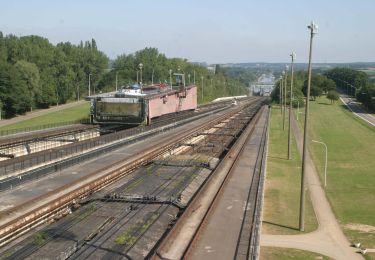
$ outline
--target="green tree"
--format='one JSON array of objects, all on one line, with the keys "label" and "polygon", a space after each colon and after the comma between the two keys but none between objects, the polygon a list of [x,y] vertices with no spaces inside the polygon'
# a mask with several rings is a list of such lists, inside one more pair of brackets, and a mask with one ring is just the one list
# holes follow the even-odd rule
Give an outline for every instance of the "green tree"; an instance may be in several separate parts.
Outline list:
[{"label": "green tree", "polygon": [[327,96],[327,98],[331,101],[331,105],[332,104],[339,99],[339,93],[338,95],[337,91],[332,90],[328,91]]}]

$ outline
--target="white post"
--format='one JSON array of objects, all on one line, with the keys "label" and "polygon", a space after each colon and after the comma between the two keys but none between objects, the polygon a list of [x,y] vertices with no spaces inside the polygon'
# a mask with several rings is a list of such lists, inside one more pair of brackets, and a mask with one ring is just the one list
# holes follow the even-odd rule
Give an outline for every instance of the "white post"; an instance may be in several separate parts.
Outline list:
[{"label": "white post", "polygon": [[299,119],[299,100],[297,100],[297,122]]},{"label": "white post", "polygon": [[91,72],[89,75],[89,87],[88,85],[89,89],[89,97],[91,94]]},{"label": "white post", "polygon": [[170,76],[170,89],[172,90],[173,89],[172,86],[172,71],[170,68],[169,72]]},{"label": "white post", "polygon": [[118,72],[116,72],[116,92],[118,89]]},{"label": "white post", "polygon": [[193,72],[193,82],[195,86],[196,82],[195,77],[196,79],[195,74],[195,69]]},{"label": "white post", "polygon": [[322,142],[314,140],[311,141],[317,143],[324,145],[325,149],[325,162],[324,177],[324,187],[326,187],[327,182],[326,178],[327,180],[327,167],[328,153],[328,149],[326,144]]}]

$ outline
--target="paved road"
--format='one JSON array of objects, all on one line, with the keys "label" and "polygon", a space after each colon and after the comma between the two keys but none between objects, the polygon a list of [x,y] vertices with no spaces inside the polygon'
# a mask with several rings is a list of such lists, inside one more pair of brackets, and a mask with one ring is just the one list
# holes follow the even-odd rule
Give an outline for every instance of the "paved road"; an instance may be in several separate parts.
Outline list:
[{"label": "paved road", "polygon": [[[308,153],[307,164],[307,171],[306,182],[310,195],[319,226],[317,230],[313,232],[301,235],[273,235],[261,234],[261,246],[271,246],[289,248],[293,248],[315,252],[337,259],[364,259],[356,252],[358,249],[353,248],[343,233],[339,224],[334,214],[328,201],[313,162]],[[298,127],[294,115],[292,118],[292,125],[297,144],[298,150],[302,157],[302,135],[301,131]]]},{"label": "paved road", "polygon": [[20,115],[16,117],[9,119],[5,119],[0,121],[0,127],[20,122],[26,120],[30,119],[43,115],[53,112],[72,107],[78,106],[83,104],[88,101],[77,101],[79,102],[74,102],[62,105],[56,106],[51,107],[51,108],[39,110],[34,112],[27,113],[26,115]]},{"label": "paved road", "polygon": [[359,117],[368,123],[373,126],[375,126],[375,117],[365,111],[359,104],[355,99],[350,97],[345,94],[340,94],[340,98],[343,103],[357,116]]}]

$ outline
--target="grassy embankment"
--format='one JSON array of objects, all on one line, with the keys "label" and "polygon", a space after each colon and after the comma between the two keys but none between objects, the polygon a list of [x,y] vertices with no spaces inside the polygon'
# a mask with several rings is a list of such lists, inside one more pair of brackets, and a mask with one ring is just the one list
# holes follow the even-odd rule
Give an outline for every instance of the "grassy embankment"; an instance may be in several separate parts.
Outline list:
[{"label": "grassy embankment", "polygon": [[[371,126],[351,113],[341,102],[331,105],[329,101],[324,96],[311,103],[310,117],[309,138],[325,142],[328,147],[328,160],[327,183],[326,193],[335,214],[343,228],[345,234],[351,242],[361,242],[364,247],[369,248],[375,248],[375,127]],[[323,146],[315,143],[309,143],[309,150],[318,170],[321,180],[323,180],[324,168],[324,150]],[[304,123],[300,119],[300,127]]]},{"label": "grassy embankment", "polygon": [[302,250],[294,249],[282,248],[266,247],[262,247],[260,253],[260,259],[263,260],[284,260],[295,259],[314,260],[319,259],[323,260],[330,259],[329,257],[319,254],[312,252]]},{"label": "grassy embankment", "polygon": [[89,112],[89,108],[90,104],[87,102],[84,104],[69,108],[54,112],[49,113],[41,116],[26,120],[13,124],[2,127],[0,127],[0,131],[15,129],[19,129],[31,127],[37,127],[43,125],[51,125],[66,122],[76,121],[81,119],[88,118]]},{"label": "grassy embankment", "polygon": [[[269,149],[267,163],[267,174],[262,232],[268,234],[297,234],[302,233],[298,230],[299,216],[300,178],[301,174],[301,159],[298,153],[294,137],[292,139],[292,160],[287,160],[287,147],[288,129],[286,120],[285,131],[282,130],[282,117],[278,106],[273,106],[271,113],[270,123],[269,144]],[[314,231],[317,227],[317,223],[310,199],[307,193],[305,228],[306,232]]]}]

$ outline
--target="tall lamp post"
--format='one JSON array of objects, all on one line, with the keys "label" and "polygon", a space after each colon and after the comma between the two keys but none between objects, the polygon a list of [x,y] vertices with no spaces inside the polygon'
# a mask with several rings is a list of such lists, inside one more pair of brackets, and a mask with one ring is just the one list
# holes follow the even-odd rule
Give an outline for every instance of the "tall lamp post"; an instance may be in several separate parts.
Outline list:
[{"label": "tall lamp post", "polygon": [[284,82],[285,74],[286,74],[285,71],[285,69],[282,73],[283,77],[282,84],[282,110],[283,114],[282,112],[283,126],[283,131],[285,128],[285,108],[284,104],[285,100],[285,92],[284,94],[285,90]]},{"label": "tall lamp post", "polygon": [[308,126],[309,104],[310,95],[311,77],[311,67],[312,51],[313,37],[317,32],[318,26],[313,22],[307,27],[310,31],[310,42],[309,55],[308,76],[308,80],[305,111],[304,130],[303,145],[302,166],[301,185],[300,206],[299,227],[300,231],[304,231],[304,219],[305,197],[305,184],[307,153],[307,134]]},{"label": "tall lamp post", "polygon": [[169,70],[170,82],[170,87],[172,91],[172,69]]},{"label": "tall lamp post", "polygon": [[324,176],[324,187],[326,187],[327,181],[327,166],[328,154],[328,150],[327,145],[323,142],[318,141],[314,140],[311,141],[315,143],[322,144],[325,148],[325,161]]},{"label": "tall lamp post", "polygon": [[93,74],[89,73],[89,80],[88,84],[89,92],[89,96],[91,96],[91,75]]},{"label": "tall lamp post", "polygon": [[294,69],[293,71],[294,62],[296,55],[293,51],[290,56],[291,56],[292,61],[291,66],[291,76],[290,93],[290,97],[289,102],[290,100],[289,109],[289,115],[288,132],[288,159],[291,160],[291,118],[292,112],[293,94],[293,77]]},{"label": "tall lamp post", "polygon": [[280,79],[279,91],[280,97],[279,96],[280,101],[279,99],[281,115],[283,114],[283,97],[282,99],[283,95],[283,77],[281,74]]},{"label": "tall lamp post", "polygon": [[143,83],[142,72],[143,64],[141,63],[139,64],[140,74],[140,82],[142,86]]},{"label": "tall lamp post", "polygon": [[116,70],[116,91],[118,91],[118,73]]},{"label": "tall lamp post", "polygon": [[284,108],[283,125],[283,130],[285,130],[285,126],[286,114],[286,107],[287,91],[287,80],[288,72],[289,68],[287,64],[286,66],[285,72],[285,76],[284,81],[285,79],[284,88]]},{"label": "tall lamp post", "polygon": [[201,76],[202,90],[201,96],[202,102],[203,104],[204,93],[203,95],[204,89],[203,81],[204,77],[202,76]]}]

